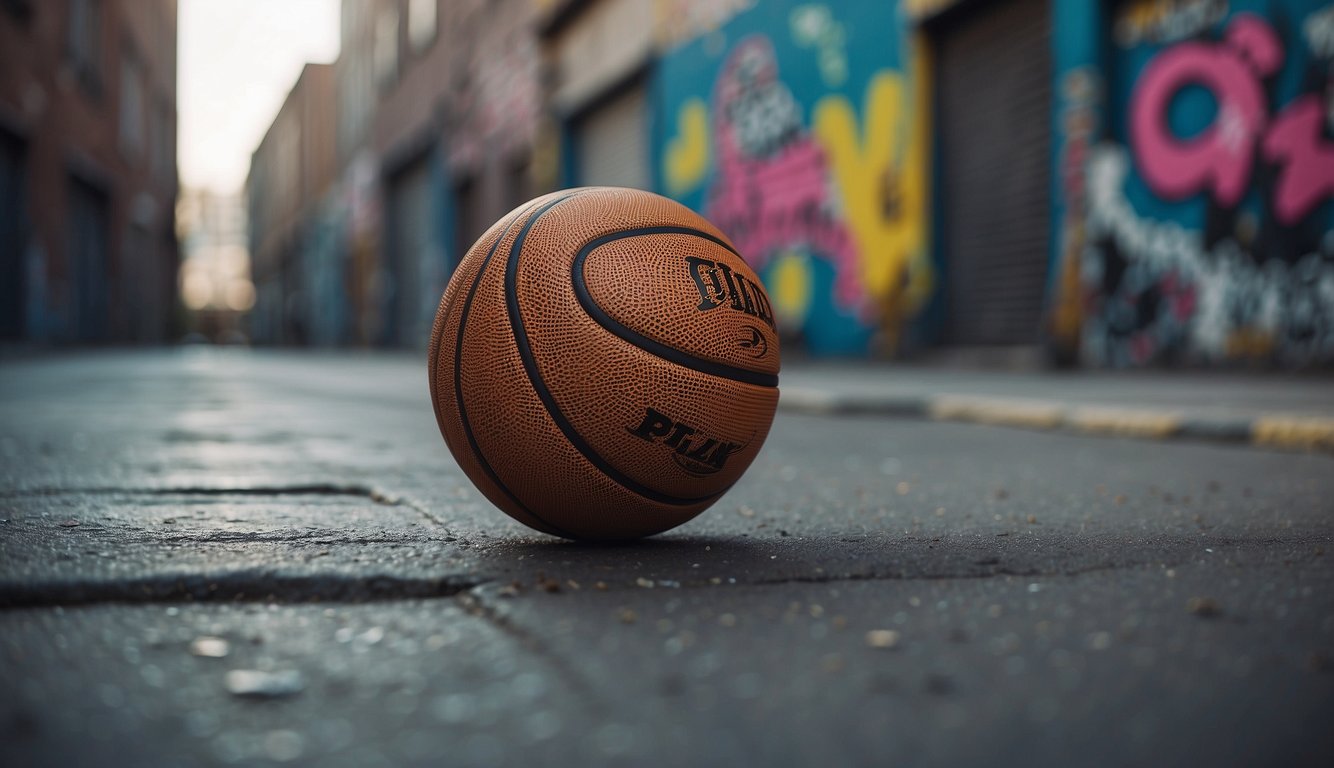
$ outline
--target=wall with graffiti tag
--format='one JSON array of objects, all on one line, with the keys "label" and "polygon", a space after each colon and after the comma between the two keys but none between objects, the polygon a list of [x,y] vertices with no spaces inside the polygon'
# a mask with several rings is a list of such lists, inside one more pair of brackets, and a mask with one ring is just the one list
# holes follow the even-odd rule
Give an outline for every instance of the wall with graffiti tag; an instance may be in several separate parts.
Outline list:
[{"label": "wall with graffiti tag", "polygon": [[[1053,318],[1058,334],[1077,322],[1081,358],[1089,364],[1117,366],[1257,362],[1288,367],[1334,364],[1334,6],[1299,0],[1133,0],[1111,6],[1111,29],[1103,31],[1106,68],[1072,67],[1058,74],[1058,110],[1071,118],[1057,129],[1066,160],[1073,151],[1081,162],[1067,164],[1056,194],[1064,208],[1055,246],[1059,272]],[[1090,144],[1081,104],[1102,99],[1107,113],[1106,136]],[[1079,320],[1072,320],[1069,297],[1077,290],[1082,305]]]},{"label": "wall with graffiti tag", "polygon": [[[712,14],[671,13],[678,22],[663,46],[654,77],[658,120],[653,145],[659,188],[705,214],[728,234],[766,283],[781,330],[790,337],[800,337],[811,354],[855,354],[894,349],[932,295],[934,282],[929,241],[929,70],[895,3],[863,1],[832,4],[739,1],[713,5]],[[692,29],[678,28],[691,19],[705,19]]]}]

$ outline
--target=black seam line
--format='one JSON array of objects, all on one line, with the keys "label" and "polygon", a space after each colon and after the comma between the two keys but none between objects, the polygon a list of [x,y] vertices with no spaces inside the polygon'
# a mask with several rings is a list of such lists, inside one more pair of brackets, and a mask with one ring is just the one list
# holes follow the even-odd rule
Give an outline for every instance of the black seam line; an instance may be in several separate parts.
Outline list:
[{"label": "black seam line", "polygon": [[[482,452],[472,429],[467,413],[462,390],[461,376],[462,348],[466,324],[473,299],[491,259],[513,227],[534,206],[530,206],[518,214],[507,224],[491,247],[478,270],[466,297],[461,313],[455,351],[454,381],[456,402],[467,439],[474,455],[488,477],[517,507],[548,528],[547,532],[568,538],[574,538],[572,534],[554,525],[529,509],[499,477]],[[550,203],[547,208],[566,199],[568,195]]]},{"label": "black seam line", "polygon": [[668,495],[643,485],[619,471],[594,450],[567,420],[542,379],[531,350],[517,299],[517,269],[526,235],[533,226],[558,200],[539,210],[530,217],[510,247],[505,278],[505,291],[512,331],[523,363],[531,383],[552,419],[568,440],[584,457],[605,475],[631,492],[661,504],[672,506],[690,506],[717,500],[727,489],[705,496],[691,498]]},{"label": "black seam line", "polygon": [[778,385],[778,374],[767,374],[705,359],[685,353],[636,332],[611,317],[592,297],[587,288],[584,272],[584,264],[587,256],[602,245],[622,239],[655,234],[680,234],[696,236],[717,244],[736,254],[726,242],[705,232],[687,227],[659,226],[621,231],[602,236],[585,245],[578,253],[573,263],[572,276],[575,292],[584,310],[600,325],[618,337],[658,357],[703,373],[758,386],[774,387]]}]

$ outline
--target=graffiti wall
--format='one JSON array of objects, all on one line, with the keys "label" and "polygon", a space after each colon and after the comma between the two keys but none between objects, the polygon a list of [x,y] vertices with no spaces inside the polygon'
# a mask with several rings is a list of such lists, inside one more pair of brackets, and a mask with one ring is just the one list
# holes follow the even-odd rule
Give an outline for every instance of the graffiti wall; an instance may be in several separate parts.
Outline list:
[{"label": "graffiti wall", "polygon": [[[1334,363],[1334,6],[1294,0],[1135,0],[1114,5],[1103,82],[1079,69],[1064,73],[1065,108],[1074,115],[1063,141],[1087,159],[1069,165],[1083,194],[1064,193],[1065,210],[1057,247],[1081,251],[1077,279],[1083,302],[1080,347],[1086,362],[1115,366],[1252,361],[1289,366]],[[1110,131],[1091,148],[1078,139],[1080,95],[1105,86]]]},{"label": "graffiti wall", "polygon": [[659,185],[666,193],[702,212],[724,230],[766,283],[782,333],[801,339],[812,354],[863,354],[875,347],[892,350],[931,296],[934,281],[929,250],[929,70],[895,3],[863,1],[832,4],[752,2],[703,3],[709,13],[690,13],[691,2],[664,0],[673,20],[656,73],[658,124],[654,143]]}]

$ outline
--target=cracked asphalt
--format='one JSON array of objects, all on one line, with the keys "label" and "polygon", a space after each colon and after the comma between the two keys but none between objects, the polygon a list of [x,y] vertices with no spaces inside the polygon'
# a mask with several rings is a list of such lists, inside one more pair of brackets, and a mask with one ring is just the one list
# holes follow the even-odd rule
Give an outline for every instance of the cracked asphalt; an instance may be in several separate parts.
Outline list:
[{"label": "cracked asphalt", "polygon": [[739,485],[696,521],[645,542],[613,546],[569,543],[531,532],[488,505],[453,463],[433,421],[421,359],[401,356],[192,350],[43,357],[0,362],[0,764],[8,765],[583,765],[1334,765],[1334,457],[1223,445],[1126,440],[953,423],[780,413],[766,447]]}]

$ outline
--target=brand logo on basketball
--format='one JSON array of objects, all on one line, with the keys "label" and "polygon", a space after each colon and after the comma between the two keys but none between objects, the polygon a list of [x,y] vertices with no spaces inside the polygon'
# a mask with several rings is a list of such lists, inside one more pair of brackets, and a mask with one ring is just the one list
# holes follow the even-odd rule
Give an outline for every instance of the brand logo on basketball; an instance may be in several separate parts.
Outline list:
[{"label": "brand logo on basketball", "polygon": [[744,332],[738,343],[741,348],[750,352],[752,357],[756,359],[762,358],[768,351],[768,345],[764,335],[759,328],[753,325],[745,325]]},{"label": "brand logo on basketball", "polygon": [[697,429],[677,421],[650,407],[646,408],[644,419],[636,426],[627,427],[628,432],[648,442],[657,442],[671,449],[673,459],[682,470],[693,475],[710,475],[722,470],[728,458],[743,446],[699,434]]},{"label": "brand logo on basketball", "polygon": [[689,271],[700,297],[697,309],[703,313],[727,305],[732,309],[757,318],[771,329],[775,329],[772,310],[763,288],[731,269],[727,264],[693,256],[685,256]]}]

